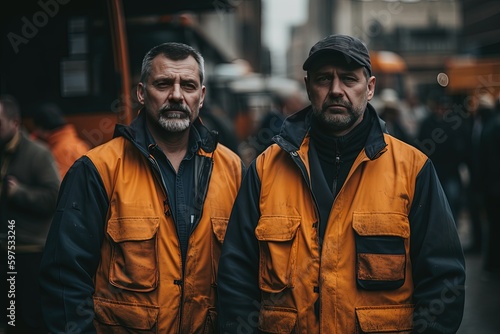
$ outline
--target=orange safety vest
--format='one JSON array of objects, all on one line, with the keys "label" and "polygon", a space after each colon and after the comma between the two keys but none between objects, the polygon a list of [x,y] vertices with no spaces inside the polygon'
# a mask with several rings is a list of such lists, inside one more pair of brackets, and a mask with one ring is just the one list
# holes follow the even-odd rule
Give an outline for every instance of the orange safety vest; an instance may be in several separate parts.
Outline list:
[{"label": "orange safety vest", "polygon": [[101,258],[95,277],[95,291],[93,298],[95,315],[94,324],[99,333],[123,333],[128,332],[155,333],[213,333],[216,320],[216,277],[221,245],[223,241],[230,212],[242,179],[242,164],[238,156],[220,144],[212,154],[199,149],[198,154],[212,160],[212,169],[206,198],[202,198],[202,214],[199,222],[190,236],[185,268],[182,268],[181,252],[175,224],[166,204],[166,194],[148,159],[129,141],[119,136],[108,143],[87,153],[102,178],[109,200],[109,208],[106,219],[105,234],[101,251]]},{"label": "orange safety vest", "polygon": [[[327,333],[331,334],[360,333],[411,333],[414,307],[412,303],[413,283],[409,249],[410,226],[408,216],[414,193],[416,177],[427,159],[425,155],[384,133],[384,139],[388,146],[371,161],[363,150],[356,159],[342,188],[336,198],[329,216],[320,256],[317,228],[319,217],[312,195],[302,175],[290,160],[290,155],[277,146],[273,146],[256,160],[256,169],[262,184],[259,205],[261,215],[255,230],[260,249],[259,284],[262,295],[260,306],[259,329],[267,333]],[[310,176],[308,150],[310,137],[306,137],[297,153]],[[318,319],[315,313],[315,303],[319,295],[320,301],[320,314]],[[391,248],[389,254],[376,251],[383,245]],[[377,284],[384,284],[384,289],[376,288]]]}]

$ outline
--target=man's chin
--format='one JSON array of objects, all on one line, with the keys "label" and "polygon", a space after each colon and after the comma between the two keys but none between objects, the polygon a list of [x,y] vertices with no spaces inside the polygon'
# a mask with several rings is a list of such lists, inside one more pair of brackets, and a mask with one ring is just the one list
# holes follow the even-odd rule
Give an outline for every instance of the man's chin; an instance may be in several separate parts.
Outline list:
[{"label": "man's chin", "polygon": [[186,118],[182,119],[168,119],[162,118],[160,121],[162,128],[169,132],[182,132],[188,129],[190,125],[190,121]]},{"label": "man's chin", "polygon": [[338,106],[332,106],[325,108],[323,112],[325,113],[336,114],[346,114],[348,113],[348,109],[346,107]]},{"label": "man's chin", "polygon": [[353,124],[352,119],[344,115],[332,114],[330,115],[324,115],[324,117],[320,122],[322,123],[322,127],[332,132],[341,132],[350,128]]}]

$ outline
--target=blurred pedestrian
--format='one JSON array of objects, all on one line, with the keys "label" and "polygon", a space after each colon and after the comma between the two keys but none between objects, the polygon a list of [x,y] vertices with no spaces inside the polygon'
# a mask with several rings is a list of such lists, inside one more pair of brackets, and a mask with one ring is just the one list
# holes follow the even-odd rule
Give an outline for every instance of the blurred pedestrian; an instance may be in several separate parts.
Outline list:
[{"label": "blurred pedestrian", "polygon": [[476,253],[481,253],[483,246],[483,231],[486,224],[485,218],[484,195],[483,190],[484,177],[482,167],[483,163],[481,153],[482,149],[482,138],[484,128],[491,122],[494,115],[494,107],[495,109],[494,97],[488,93],[478,95],[474,100],[474,106],[471,110],[471,117],[467,120],[470,134],[470,144],[468,164],[470,179],[466,189],[467,203],[471,225],[471,243],[466,249],[467,252]]},{"label": "blurred pedestrian", "polygon": [[406,132],[412,140],[412,145],[414,145],[413,140],[418,137],[418,132],[420,128],[422,121],[429,115],[430,111],[428,107],[425,103],[422,103],[420,98],[415,94],[409,94],[406,98],[406,107],[401,109],[401,123]]},{"label": "blurred pedestrian", "polygon": [[261,153],[270,145],[275,142],[271,139],[276,135],[279,134],[282,124],[287,117],[304,108],[307,104],[300,91],[292,91],[288,92],[277,92],[273,94],[273,108],[266,113],[260,123],[258,128],[247,140],[250,146],[252,146],[255,151],[254,156],[255,157]]},{"label": "blurred pedestrian", "polygon": [[386,123],[386,128],[388,133],[401,140],[409,144],[413,144],[410,136],[403,125],[402,121],[401,102],[397,97],[397,95],[395,91],[391,89],[384,89],[381,93],[381,100],[382,104],[381,109],[379,115],[382,120]]},{"label": "blurred pedestrian", "polygon": [[465,273],[463,253],[452,215],[431,161],[420,151],[388,134],[376,111],[368,102],[374,95],[376,78],[372,76],[369,52],[361,40],[345,35],[332,35],[314,44],[303,67],[307,74],[305,82],[311,105],[287,118],[274,144],[257,157],[249,167],[231,214],[220,260],[218,285],[221,331],[228,333],[456,333],[463,314]]},{"label": "blurred pedestrian", "polygon": [[210,105],[205,100],[204,104],[200,110],[200,118],[205,126],[211,130],[215,130],[218,135],[218,141],[222,144],[230,149],[237,154],[238,151],[238,145],[239,143],[234,130],[234,125],[230,122],[229,117],[222,109],[215,105]]},{"label": "blurred pedestrian", "polygon": [[34,111],[33,121],[35,126],[34,135],[41,140],[47,143],[56,161],[62,180],[73,163],[90,149],[90,147],[87,142],[80,138],[74,125],[67,123],[61,110],[58,105],[52,102],[44,102],[37,106]]},{"label": "blurred pedestrian", "polygon": [[55,217],[48,238],[41,268],[41,281],[44,318],[51,332],[100,333],[216,333],[216,278],[220,249],[231,209],[243,175],[243,167],[240,157],[216,141],[217,137],[204,126],[198,117],[205,97],[204,74],[204,60],[201,54],[190,46],[178,43],[165,43],[152,48],[145,56],[142,64],[141,79],[137,87],[137,99],[144,106],[130,126],[117,125],[114,139],[91,150],[75,162],[63,181]]},{"label": "blurred pedestrian", "polygon": [[467,165],[467,156],[470,148],[469,141],[470,133],[467,129],[466,120],[470,115],[460,115],[454,110],[451,98],[443,93],[437,92],[433,92],[430,96],[428,102],[431,113],[422,121],[419,131],[418,137],[415,141],[417,147],[429,157],[434,165],[439,178],[444,190],[450,206],[452,210],[455,221],[458,222],[460,212],[464,203],[463,201],[465,192],[461,174],[460,168]]},{"label": "blurred pedestrian", "polygon": [[500,110],[497,104],[492,117],[484,126],[481,138],[481,173],[482,179],[485,209],[488,223],[486,246],[486,250],[484,256],[484,269],[491,272],[500,273],[500,179],[500,175],[498,169],[500,165]]},{"label": "blurred pedestrian", "polygon": [[[0,265],[2,276],[2,300],[8,303],[7,307],[14,306],[14,319],[3,317],[2,322],[13,320],[7,327],[7,333],[48,333],[42,321],[38,276],[38,271],[44,246],[56,203],[60,180],[55,162],[48,148],[41,144],[30,139],[21,124],[21,114],[17,100],[10,95],[2,95],[0,99],[0,163],[1,167],[0,190],[1,239],[2,259]],[[6,314],[12,314],[12,307]]]}]

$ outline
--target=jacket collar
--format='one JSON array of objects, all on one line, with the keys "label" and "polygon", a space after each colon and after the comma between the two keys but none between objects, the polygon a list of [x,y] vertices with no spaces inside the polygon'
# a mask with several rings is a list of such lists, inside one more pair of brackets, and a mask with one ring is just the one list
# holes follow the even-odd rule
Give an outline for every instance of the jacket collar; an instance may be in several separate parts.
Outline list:
[{"label": "jacket collar", "polygon": [[[304,140],[309,134],[311,123],[312,107],[310,105],[300,111],[286,118],[279,134],[272,139],[284,150],[290,153],[298,150]],[[385,123],[378,115],[372,105],[369,102],[367,106],[368,111],[375,120],[372,124],[365,146],[365,151],[368,157],[372,160],[378,156],[386,145],[383,134],[387,132]]]}]

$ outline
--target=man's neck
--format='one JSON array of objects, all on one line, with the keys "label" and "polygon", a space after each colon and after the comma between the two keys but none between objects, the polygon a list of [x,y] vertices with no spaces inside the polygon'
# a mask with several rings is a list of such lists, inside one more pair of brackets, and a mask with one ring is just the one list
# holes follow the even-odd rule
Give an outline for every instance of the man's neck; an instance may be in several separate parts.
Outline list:
[{"label": "man's neck", "polygon": [[0,146],[0,150],[2,153],[7,152],[12,152],[17,146],[20,140],[21,134],[20,130],[19,132],[18,130],[11,139],[3,145]]},{"label": "man's neck", "polygon": [[181,163],[185,156],[189,145],[190,127],[184,131],[180,132],[167,132],[164,130],[157,129],[149,125],[149,130],[155,142],[165,155],[175,170],[177,172]]}]

